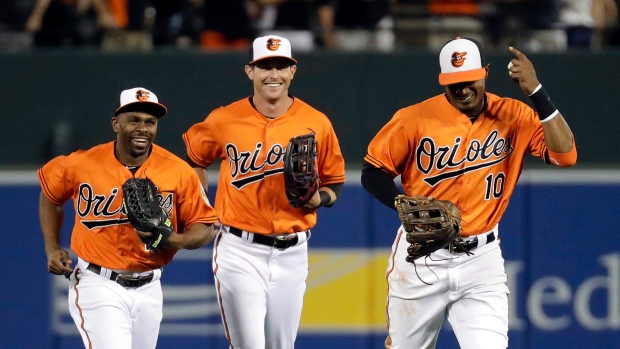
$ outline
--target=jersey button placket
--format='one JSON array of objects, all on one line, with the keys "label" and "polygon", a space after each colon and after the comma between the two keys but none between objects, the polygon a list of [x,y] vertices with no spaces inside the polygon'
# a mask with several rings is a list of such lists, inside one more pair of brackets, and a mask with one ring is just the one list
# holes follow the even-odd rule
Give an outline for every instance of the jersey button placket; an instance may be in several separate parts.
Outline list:
[{"label": "jersey button placket", "polygon": [[[274,200],[271,200],[268,207],[271,212],[275,212],[278,211],[278,208]],[[274,183],[273,178],[269,178],[271,179],[267,184],[268,188],[269,186],[270,191],[273,191],[273,188],[275,188],[275,184]]]},{"label": "jersey button placket", "polygon": [[120,226],[118,230],[120,231],[120,234],[118,234],[118,252],[120,256],[125,256],[125,252],[122,247],[123,245],[123,240],[126,239],[126,235],[127,229],[125,226]]},{"label": "jersey button placket", "polygon": [[275,130],[273,130],[273,120],[272,120],[268,122],[267,128],[265,134],[265,139],[269,142],[267,143],[265,148],[268,149],[270,148],[273,143],[273,132],[275,132]]},{"label": "jersey button placket", "polygon": [[[463,174],[463,178],[462,197],[467,197],[469,196],[472,189],[471,181],[472,183],[472,181],[467,174]],[[469,209],[469,207],[466,200],[461,200],[459,207],[460,207],[462,211],[465,211]]]},{"label": "jersey button placket", "polygon": [[[464,160],[461,166],[464,169],[469,165],[465,158],[467,157],[467,150],[473,136],[474,131],[474,127],[470,127],[467,132],[466,136],[463,139],[459,150],[459,154],[460,158]],[[468,197],[472,189],[472,180],[469,174],[466,171],[461,177],[462,189],[460,193],[462,197]],[[466,200],[461,200],[458,207],[462,210],[468,210],[469,206],[467,205]],[[466,119],[464,123],[472,126],[471,120]]]},{"label": "jersey button placket", "polygon": [[[270,149],[273,145],[273,139],[274,141],[273,133],[278,131],[273,129],[273,120],[271,120],[268,124],[265,134],[265,141],[266,139],[265,149]],[[268,177],[266,177],[264,181],[265,181],[265,185],[267,185],[270,189],[274,189],[274,184],[272,179]],[[273,204],[269,206],[272,210],[276,208]]]}]

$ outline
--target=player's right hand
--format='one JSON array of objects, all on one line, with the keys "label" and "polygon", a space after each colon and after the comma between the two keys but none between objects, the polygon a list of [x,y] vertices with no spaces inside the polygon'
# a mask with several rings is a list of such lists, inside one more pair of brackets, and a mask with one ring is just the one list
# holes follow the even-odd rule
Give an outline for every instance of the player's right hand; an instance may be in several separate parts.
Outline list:
[{"label": "player's right hand", "polygon": [[48,261],[48,272],[57,275],[63,275],[67,273],[71,273],[73,270],[70,266],[72,262],[67,251],[62,249],[57,249],[47,253]]}]

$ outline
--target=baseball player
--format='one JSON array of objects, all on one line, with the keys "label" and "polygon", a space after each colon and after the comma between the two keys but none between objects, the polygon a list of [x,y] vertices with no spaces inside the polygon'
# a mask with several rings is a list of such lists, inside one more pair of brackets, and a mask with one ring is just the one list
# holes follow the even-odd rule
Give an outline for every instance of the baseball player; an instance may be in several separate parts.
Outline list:
[{"label": "baseball player", "polygon": [[439,84],[445,87],[445,93],[399,110],[374,138],[369,145],[362,174],[362,185],[380,201],[393,209],[396,195],[402,194],[392,179],[400,174],[406,196],[431,196],[440,200],[448,200],[457,205],[462,215],[462,242],[467,252],[456,252],[452,249],[441,249],[412,263],[406,262],[408,244],[402,226],[398,229],[387,271],[388,290],[387,313],[389,334],[385,343],[385,348],[435,348],[437,337],[446,316],[462,348],[506,348],[508,344],[508,289],[503,257],[500,249],[498,224],[507,206],[521,172],[525,155],[529,153],[552,165],[563,167],[575,165],[577,157],[573,136],[567,124],[537,79],[533,65],[525,55],[515,48],[508,48],[516,56],[510,61],[508,74],[531,99],[534,109],[519,101],[486,92],[485,83],[489,70],[479,43],[472,39],[457,38],[444,45],[439,55],[440,69]]},{"label": "baseball player", "polygon": [[[117,136],[115,141],[54,158],[37,171],[42,191],[40,196],[39,213],[50,273],[70,277],[70,287],[68,297],[70,313],[82,337],[85,348],[145,349],[155,348],[162,316],[162,292],[160,282],[163,267],[169,263],[178,249],[196,249],[213,240],[215,233],[212,225],[218,220],[203,191],[199,178],[185,161],[153,143],[160,118],[168,112],[154,93],[141,87],[121,91],[120,105],[112,119],[112,127]],[[122,183],[133,177],[150,179],[158,186],[160,204],[169,216],[175,232],[169,237],[168,248],[158,252],[148,249],[138,234],[148,237],[149,232],[136,232],[123,211]],[[75,267],[67,251],[61,248],[59,241],[63,215],[63,202],[72,198],[76,214],[71,239],[71,249],[78,256]]]},{"label": "baseball player", "polygon": [[[206,186],[207,176],[205,169],[217,159],[222,159],[215,203],[216,212],[222,225],[215,242],[213,257],[213,268],[216,288],[227,339],[231,348],[253,349],[257,348],[286,349],[293,348],[300,319],[308,269],[307,242],[311,235],[310,229],[316,225],[318,207],[334,205],[345,180],[345,168],[338,141],[328,117],[289,93],[289,87],[297,69],[296,61],[291,54],[291,45],[288,39],[273,35],[254,39],[251,60],[244,68],[255,89],[253,95],[212,111],[205,120],[194,125],[183,135],[190,161]],[[320,189],[304,207],[295,208],[290,205],[284,190],[283,157],[290,138],[309,133],[309,129],[316,133],[317,149],[317,166],[320,179]]]}]

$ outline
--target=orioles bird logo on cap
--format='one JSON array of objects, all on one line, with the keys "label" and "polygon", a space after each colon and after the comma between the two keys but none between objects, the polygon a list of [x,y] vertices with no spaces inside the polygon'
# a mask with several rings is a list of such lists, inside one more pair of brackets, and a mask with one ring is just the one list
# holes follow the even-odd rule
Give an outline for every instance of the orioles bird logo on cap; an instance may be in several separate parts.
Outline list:
[{"label": "orioles bird logo on cap", "polygon": [[141,90],[137,90],[139,91],[136,91],[136,99],[140,101],[148,101],[150,97],[150,93],[146,91]]},{"label": "orioles bird logo on cap", "polygon": [[267,49],[271,51],[275,51],[279,48],[281,44],[280,45],[281,40],[279,39],[269,38],[267,41],[267,46],[266,44]]},{"label": "orioles bird logo on cap", "polygon": [[467,52],[454,52],[451,57],[451,63],[454,67],[458,68],[462,66],[463,66],[464,62],[466,59]]}]

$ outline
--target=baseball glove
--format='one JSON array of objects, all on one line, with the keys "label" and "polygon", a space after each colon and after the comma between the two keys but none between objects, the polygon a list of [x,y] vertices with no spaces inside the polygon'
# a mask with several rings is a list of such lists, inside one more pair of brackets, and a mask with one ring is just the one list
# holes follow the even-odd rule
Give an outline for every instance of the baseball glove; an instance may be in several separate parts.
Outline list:
[{"label": "baseball glove", "polygon": [[284,167],[283,171],[286,196],[293,207],[300,207],[309,202],[319,187],[319,176],[316,167],[316,146],[315,133],[311,129],[311,133],[294,137],[290,139],[284,157]]},{"label": "baseball glove", "polygon": [[144,232],[151,232],[152,236],[149,238],[139,237],[152,250],[159,252],[165,247],[167,241],[174,231],[171,223],[166,212],[159,204],[156,186],[151,180],[139,178],[131,178],[122,185],[123,197],[123,206],[129,220],[132,225],[136,230]]},{"label": "baseball glove", "polygon": [[459,241],[461,226],[461,215],[456,205],[449,201],[445,200],[437,200],[431,197],[410,197],[403,195],[398,195],[395,199],[395,206],[397,210],[404,229],[406,232],[406,239],[410,244],[407,250],[408,255],[405,259],[409,262],[413,262],[418,258],[428,255],[453,243],[458,251],[461,249]]}]

